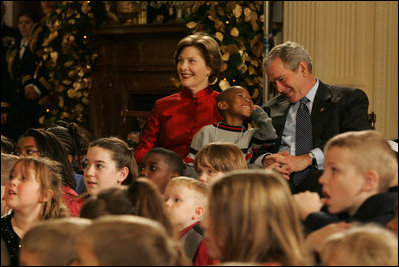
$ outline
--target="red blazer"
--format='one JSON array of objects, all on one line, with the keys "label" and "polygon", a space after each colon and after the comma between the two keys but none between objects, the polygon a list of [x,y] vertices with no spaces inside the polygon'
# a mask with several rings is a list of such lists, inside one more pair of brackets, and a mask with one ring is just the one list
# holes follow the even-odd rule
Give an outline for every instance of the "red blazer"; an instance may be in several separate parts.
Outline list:
[{"label": "red blazer", "polygon": [[146,123],[139,143],[135,151],[136,162],[140,164],[147,152],[155,147],[162,147],[173,151],[177,153],[183,158],[188,154],[192,139],[195,133],[204,126],[222,120],[222,118],[217,108],[216,102],[216,98],[220,93],[213,91],[210,86],[198,92],[194,97],[190,89],[184,88],[179,92],[163,98],[156,101],[152,110],[151,114]]}]

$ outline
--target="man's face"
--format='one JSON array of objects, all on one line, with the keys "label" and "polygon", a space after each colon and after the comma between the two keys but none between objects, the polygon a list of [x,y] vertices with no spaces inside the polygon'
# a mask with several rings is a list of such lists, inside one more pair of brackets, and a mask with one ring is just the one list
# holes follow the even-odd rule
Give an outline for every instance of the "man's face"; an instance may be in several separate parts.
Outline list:
[{"label": "man's face", "polygon": [[288,65],[284,64],[284,62],[277,56],[266,69],[266,72],[269,80],[280,94],[284,95],[291,103],[295,103],[304,97],[310,89],[305,86],[305,78],[302,74],[305,70],[303,65],[307,65],[303,62],[301,62],[298,67],[295,71],[291,70]]}]

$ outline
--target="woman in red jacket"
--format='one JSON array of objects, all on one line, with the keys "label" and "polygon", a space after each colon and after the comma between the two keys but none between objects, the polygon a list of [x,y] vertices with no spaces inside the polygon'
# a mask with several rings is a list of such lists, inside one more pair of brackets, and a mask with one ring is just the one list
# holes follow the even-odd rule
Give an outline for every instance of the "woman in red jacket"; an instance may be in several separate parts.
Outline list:
[{"label": "woman in red jacket", "polygon": [[220,72],[222,60],[219,46],[215,39],[209,36],[200,34],[186,36],[178,44],[174,56],[174,60],[176,64],[178,76],[182,86],[181,91],[156,101],[152,110],[151,114],[146,123],[139,143],[135,151],[136,162],[140,164],[146,153],[154,147],[161,147],[177,152],[183,159],[189,152],[190,144],[195,133],[202,127],[220,120],[221,116],[217,110],[216,99],[219,93],[211,89],[210,84],[216,79]]}]

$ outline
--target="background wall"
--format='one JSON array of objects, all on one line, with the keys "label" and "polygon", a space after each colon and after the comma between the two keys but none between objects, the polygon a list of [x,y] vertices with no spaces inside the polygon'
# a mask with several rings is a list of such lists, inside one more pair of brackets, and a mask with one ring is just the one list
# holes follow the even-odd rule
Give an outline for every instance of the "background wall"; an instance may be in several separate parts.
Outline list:
[{"label": "background wall", "polygon": [[390,1],[325,1],[321,2],[311,1],[284,1],[284,16],[283,41],[291,40],[302,44],[309,52],[313,59],[314,65],[313,69],[316,77],[326,83],[358,87],[364,90],[368,96],[370,101],[369,112],[374,111],[377,116],[376,129],[384,134],[388,138],[398,138],[398,6],[398,2]]}]

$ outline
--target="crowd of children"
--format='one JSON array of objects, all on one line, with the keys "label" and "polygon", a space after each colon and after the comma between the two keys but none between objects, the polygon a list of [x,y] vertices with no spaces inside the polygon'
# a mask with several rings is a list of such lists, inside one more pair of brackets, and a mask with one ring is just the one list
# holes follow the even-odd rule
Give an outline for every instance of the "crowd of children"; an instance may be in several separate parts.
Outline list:
[{"label": "crowd of children", "polygon": [[[293,156],[275,153],[273,163],[266,167],[253,161],[253,153],[266,150],[279,142],[271,119],[264,109],[253,104],[249,93],[244,87],[234,86],[220,93],[211,92],[210,85],[220,66],[220,54],[215,40],[194,35],[183,39],[179,44],[175,56],[178,73],[183,85],[182,91],[157,102],[143,136],[136,145],[117,137],[104,137],[94,140],[85,137],[76,125],[60,122],[42,129],[28,128],[15,143],[6,137],[1,137],[1,183],[2,187],[1,226],[1,265],[25,265],[128,266],[133,265],[196,266],[219,265],[287,265],[291,266],[332,265],[398,265],[398,171],[397,156],[387,140],[377,130],[363,130],[338,133],[327,142],[324,148],[324,170],[320,178],[321,192],[306,191],[294,194],[288,180]],[[311,154],[302,162],[312,164]],[[286,83],[285,77],[273,82]],[[187,112],[179,106],[192,109]],[[271,158],[267,154],[261,161]]]},{"label": "crowd of children", "polygon": [[[238,264],[245,265],[398,265],[397,180],[398,176],[397,155],[382,135],[374,130],[351,132],[336,135],[326,145],[324,171],[320,179],[323,195],[313,192],[292,193],[286,180],[276,171],[252,167],[246,160],[243,152],[236,144],[225,142],[208,143],[195,154],[192,166],[198,177],[182,176],[185,172],[184,160],[175,152],[162,148],[154,148],[147,153],[139,168],[136,164],[133,151],[126,142],[117,137],[101,138],[90,143],[83,161],[84,192],[79,195],[73,189],[75,183],[68,183],[66,176],[75,170],[67,160],[67,154],[53,151],[49,147],[60,148],[62,143],[51,133],[41,129],[29,129],[18,141],[13,149],[2,150],[2,216],[1,220],[2,260],[6,265],[114,265],[118,264],[183,265],[201,266]],[[74,191],[75,197],[65,198],[65,185]],[[115,250],[105,252],[107,245]],[[141,253],[133,253],[140,248]],[[59,153],[65,161],[60,160]]]}]

